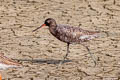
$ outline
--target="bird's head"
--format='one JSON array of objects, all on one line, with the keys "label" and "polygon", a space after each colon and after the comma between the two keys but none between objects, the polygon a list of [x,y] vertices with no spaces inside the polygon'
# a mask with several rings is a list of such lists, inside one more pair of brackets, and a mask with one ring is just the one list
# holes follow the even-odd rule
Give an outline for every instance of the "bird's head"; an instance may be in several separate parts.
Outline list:
[{"label": "bird's head", "polygon": [[52,26],[56,26],[56,21],[52,18],[47,18],[44,23],[45,24],[43,24],[39,27],[34,30],[33,31],[33,32],[41,28],[42,27],[46,26],[51,27]]}]

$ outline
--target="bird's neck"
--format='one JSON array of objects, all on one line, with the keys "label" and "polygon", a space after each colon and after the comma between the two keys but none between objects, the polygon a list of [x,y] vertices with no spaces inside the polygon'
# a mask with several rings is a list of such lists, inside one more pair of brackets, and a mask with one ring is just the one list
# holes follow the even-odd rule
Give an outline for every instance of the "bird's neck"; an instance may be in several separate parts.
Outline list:
[{"label": "bird's neck", "polygon": [[51,33],[51,34],[55,36],[56,34],[56,29],[57,25],[50,25],[49,29]]}]

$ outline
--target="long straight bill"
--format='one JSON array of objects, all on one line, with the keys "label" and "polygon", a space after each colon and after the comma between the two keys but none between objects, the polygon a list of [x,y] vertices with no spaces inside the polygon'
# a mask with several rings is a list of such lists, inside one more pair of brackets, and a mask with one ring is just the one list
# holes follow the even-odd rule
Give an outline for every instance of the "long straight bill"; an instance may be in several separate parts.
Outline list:
[{"label": "long straight bill", "polygon": [[33,32],[39,29],[44,26],[46,26],[46,24],[42,24],[41,26],[32,31]]}]

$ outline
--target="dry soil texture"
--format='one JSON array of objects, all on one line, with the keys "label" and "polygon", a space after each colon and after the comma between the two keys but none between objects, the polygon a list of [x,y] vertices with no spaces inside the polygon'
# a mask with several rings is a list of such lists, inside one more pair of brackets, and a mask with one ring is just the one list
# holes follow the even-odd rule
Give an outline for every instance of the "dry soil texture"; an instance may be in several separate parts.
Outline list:
[{"label": "dry soil texture", "polygon": [[[119,36],[120,30],[120,0],[0,0],[0,52],[4,53],[7,57],[14,59],[20,62],[23,66],[22,68],[10,69],[5,70],[1,72],[3,80],[119,80],[120,78],[120,34]],[[76,45],[71,45],[70,48],[69,60],[66,60],[64,64],[61,67],[57,68],[58,63],[62,59],[66,52],[66,44],[58,40],[51,35],[48,29],[48,27],[44,27],[34,33],[31,31],[33,30],[39,26],[44,23],[44,20],[49,17],[53,17],[52,18],[56,19],[57,23],[62,24],[67,24],[75,26],[78,26],[84,29],[99,31],[104,31],[109,34],[108,35],[107,37],[101,37],[91,41],[87,43],[87,44],[91,50],[94,54],[98,61],[96,68],[90,56],[86,50],[83,46],[78,44]]]}]

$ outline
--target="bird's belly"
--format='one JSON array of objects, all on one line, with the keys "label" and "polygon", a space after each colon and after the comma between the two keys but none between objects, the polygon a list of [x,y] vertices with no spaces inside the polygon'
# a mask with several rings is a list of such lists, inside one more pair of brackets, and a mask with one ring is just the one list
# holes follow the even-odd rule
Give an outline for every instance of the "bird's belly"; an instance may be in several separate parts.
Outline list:
[{"label": "bird's belly", "polygon": [[63,42],[68,43],[73,43],[78,44],[89,41],[91,39],[93,38],[87,38],[85,37],[84,39],[84,36],[77,38],[79,37],[72,37],[60,36],[55,36],[56,38]]},{"label": "bird's belly", "polygon": [[68,38],[66,37],[61,36],[57,36],[57,38],[55,35],[56,38],[61,41],[66,43],[70,42]]},{"label": "bird's belly", "polygon": [[62,36],[64,35],[60,36],[55,36],[57,39],[63,42],[68,43],[80,43],[82,41],[80,40],[75,38],[68,36],[70,37],[66,36]]}]

